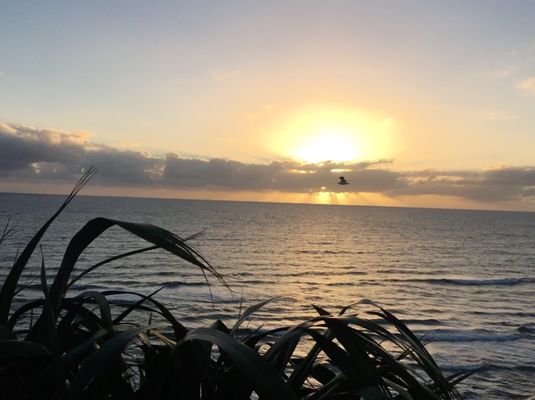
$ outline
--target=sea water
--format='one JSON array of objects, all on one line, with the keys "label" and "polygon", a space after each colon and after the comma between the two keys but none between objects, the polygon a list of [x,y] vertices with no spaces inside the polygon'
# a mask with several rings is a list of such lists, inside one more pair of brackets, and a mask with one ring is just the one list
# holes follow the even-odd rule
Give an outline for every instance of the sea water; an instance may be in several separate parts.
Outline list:
[{"label": "sea water", "polygon": [[[288,204],[99,197],[79,196],[55,222],[43,240],[43,252],[49,275],[58,264],[70,238],[88,220],[98,216],[159,225],[183,237],[203,231],[192,243],[224,276],[231,291],[209,276],[211,292],[200,270],[161,251],[142,254],[104,266],[75,284],[74,291],[93,289],[127,289],[148,294],[164,285],[156,298],[171,308],[179,320],[189,327],[206,326],[218,318],[232,324],[241,308],[271,297],[277,298],[255,315],[252,324],[270,327],[293,324],[315,315],[311,303],[335,312],[343,306],[368,298],[392,311],[419,335],[430,341],[428,348],[447,375],[468,368],[484,367],[459,387],[465,399],[529,399],[535,392],[535,213]],[[16,254],[61,203],[62,196],[0,194],[0,225],[9,219],[15,233],[0,247],[0,277],[2,281]],[[127,232],[113,227],[94,243],[79,260],[79,268],[87,267],[104,258],[147,245]],[[38,283],[40,256],[36,255],[23,279],[23,283]],[[37,295],[31,290],[21,291],[21,300]]]}]

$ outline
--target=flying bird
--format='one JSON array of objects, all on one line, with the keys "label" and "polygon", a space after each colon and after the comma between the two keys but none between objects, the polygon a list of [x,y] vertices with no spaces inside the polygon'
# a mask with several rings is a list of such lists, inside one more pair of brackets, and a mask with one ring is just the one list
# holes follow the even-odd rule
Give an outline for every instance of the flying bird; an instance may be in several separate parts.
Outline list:
[{"label": "flying bird", "polygon": [[348,185],[349,183],[345,178],[344,176],[340,176],[339,179],[339,180],[338,184],[341,185]]}]

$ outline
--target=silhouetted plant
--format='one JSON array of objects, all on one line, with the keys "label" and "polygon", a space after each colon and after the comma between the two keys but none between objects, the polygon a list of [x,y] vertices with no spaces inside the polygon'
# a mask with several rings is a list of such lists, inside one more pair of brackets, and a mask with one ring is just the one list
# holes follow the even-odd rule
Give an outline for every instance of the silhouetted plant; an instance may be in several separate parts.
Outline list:
[{"label": "silhouetted plant", "polygon": [[[422,343],[403,322],[381,307],[367,313],[371,318],[348,314],[356,305],[343,308],[337,316],[315,306],[318,316],[294,326],[262,331],[247,331],[239,327],[269,300],[248,308],[230,328],[219,320],[209,327],[189,330],[178,321],[167,307],[155,299],[156,291],[148,295],[122,290],[88,291],[69,298],[69,288],[83,276],[110,262],[147,251],[162,249],[194,265],[224,284],[223,278],[187,241],[164,229],[152,225],[98,218],[89,221],[70,241],[50,287],[47,282],[47,271],[42,254],[40,273],[42,296],[11,309],[21,287],[19,283],[22,273],[48,227],[96,172],[90,168],[84,175],[58,210],[33,237],[11,267],[0,292],[0,392],[3,399],[251,399],[382,399],[455,399],[459,397],[453,386],[468,376],[470,372],[445,377]],[[73,275],[78,258],[90,244],[112,226],[117,226],[149,242],[150,246],[111,257]],[[153,315],[164,323],[140,324],[139,312],[150,322]],[[125,295],[134,296],[136,300],[113,302],[114,298]],[[11,231],[7,225],[0,239],[0,245]],[[295,351],[304,342],[307,350],[304,355]]]}]

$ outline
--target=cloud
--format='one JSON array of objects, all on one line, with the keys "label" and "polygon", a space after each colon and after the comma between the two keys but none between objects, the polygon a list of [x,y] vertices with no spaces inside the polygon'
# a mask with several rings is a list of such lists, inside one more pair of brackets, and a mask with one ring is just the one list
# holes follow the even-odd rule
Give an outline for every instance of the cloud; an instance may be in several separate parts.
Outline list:
[{"label": "cloud", "polygon": [[63,131],[50,129],[37,129],[32,127],[15,125],[0,124],[0,171],[25,168],[32,163],[51,162],[66,164],[75,164],[81,162],[85,151],[84,144],[87,135],[83,133],[68,133]]},{"label": "cloud", "polygon": [[355,190],[361,192],[378,192],[397,187],[398,174],[390,171],[369,168],[380,163],[364,163],[346,164],[327,162],[320,165],[309,164],[304,165],[294,161],[278,162],[272,162],[268,164],[248,164],[230,160],[219,159],[203,160],[184,159],[169,153],[166,158],[163,181],[166,185],[200,189],[274,191],[302,193],[326,190],[336,192],[344,191],[342,187],[337,184],[338,170],[350,171],[352,183]]},{"label": "cloud", "polygon": [[530,77],[518,82],[515,86],[516,89],[520,91],[524,92],[528,94],[535,95],[535,77]]},{"label": "cloud", "polygon": [[[95,183],[103,187],[132,187],[142,189],[160,188],[178,190],[233,192],[267,192],[300,193],[331,192],[376,193],[390,197],[435,195],[448,196],[492,204],[507,202],[535,201],[535,166],[515,167],[502,166],[485,170],[434,170],[430,169],[409,171],[395,170],[390,160],[382,160],[354,163],[325,162],[320,164],[304,164],[291,160],[270,162],[263,164],[246,163],[227,159],[203,159],[183,157],[172,152],[159,157],[143,151],[117,148],[92,142],[88,134],[10,124],[0,124],[0,182],[17,182],[29,184],[43,182],[58,183],[75,182],[82,169],[94,164],[100,170]],[[337,185],[338,177],[343,175],[351,183],[346,186]]]},{"label": "cloud", "polygon": [[502,166],[502,167],[481,171],[441,171],[433,170],[406,172],[403,178],[408,184],[400,189],[394,189],[390,194],[394,196],[405,195],[433,195],[452,196],[487,203],[519,200],[524,197],[530,196],[535,184],[535,167],[510,167]]}]

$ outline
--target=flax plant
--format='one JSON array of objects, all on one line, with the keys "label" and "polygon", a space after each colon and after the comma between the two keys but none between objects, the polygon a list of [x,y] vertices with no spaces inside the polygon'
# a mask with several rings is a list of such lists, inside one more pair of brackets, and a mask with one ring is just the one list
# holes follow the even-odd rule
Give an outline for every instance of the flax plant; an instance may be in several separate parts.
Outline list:
[{"label": "flax plant", "polygon": [[[47,229],[96,172],[92,167],[86,172],[60,207],[31,239],[12,265],[0,291],[0,393],[2,399],[252,399],[294,400],[347,399],[381,400],[386,399],[456,399],[460,397],[454,386],[472,372],[445,376],[418,337],[401,321],[390,312],[378,306],[362,316],[358,314],[360,304],[342,308],[336,316],[314,305],[317,316],[294,326],[283,326],[270,330],[244,330],[241,325],[270,300],[251,307],[241,314],[232,327],[218,320],[208,327],[188,329],[175,318],[169,308],[155,298],[158,291],[148,294],[122,290],[88,291],[75,295],[68,293],[73,284],[96,269],[118,260],[148,251],[162,250],[181,258],[226,286],[224,279],[212,265],[183,238],[157,226],[102,218],[92,219],[74,235],[67,246],[61,262],[53,278],[48,276],[45,261],[41,253],[40,286],[43,295],[22,304],[15,299],[23,286],[19,280]],[[108,258],[80,271],[75,268],[79,257],[92,242],[114,225],[149,242],[149,246]],[[7,224],[0,238],[0,246],[9,235],[10,230]],[[119,302],[113,300],[127,294],[131,300]],[[306,354],[296,352],[298,345],[307,347]]]}]

